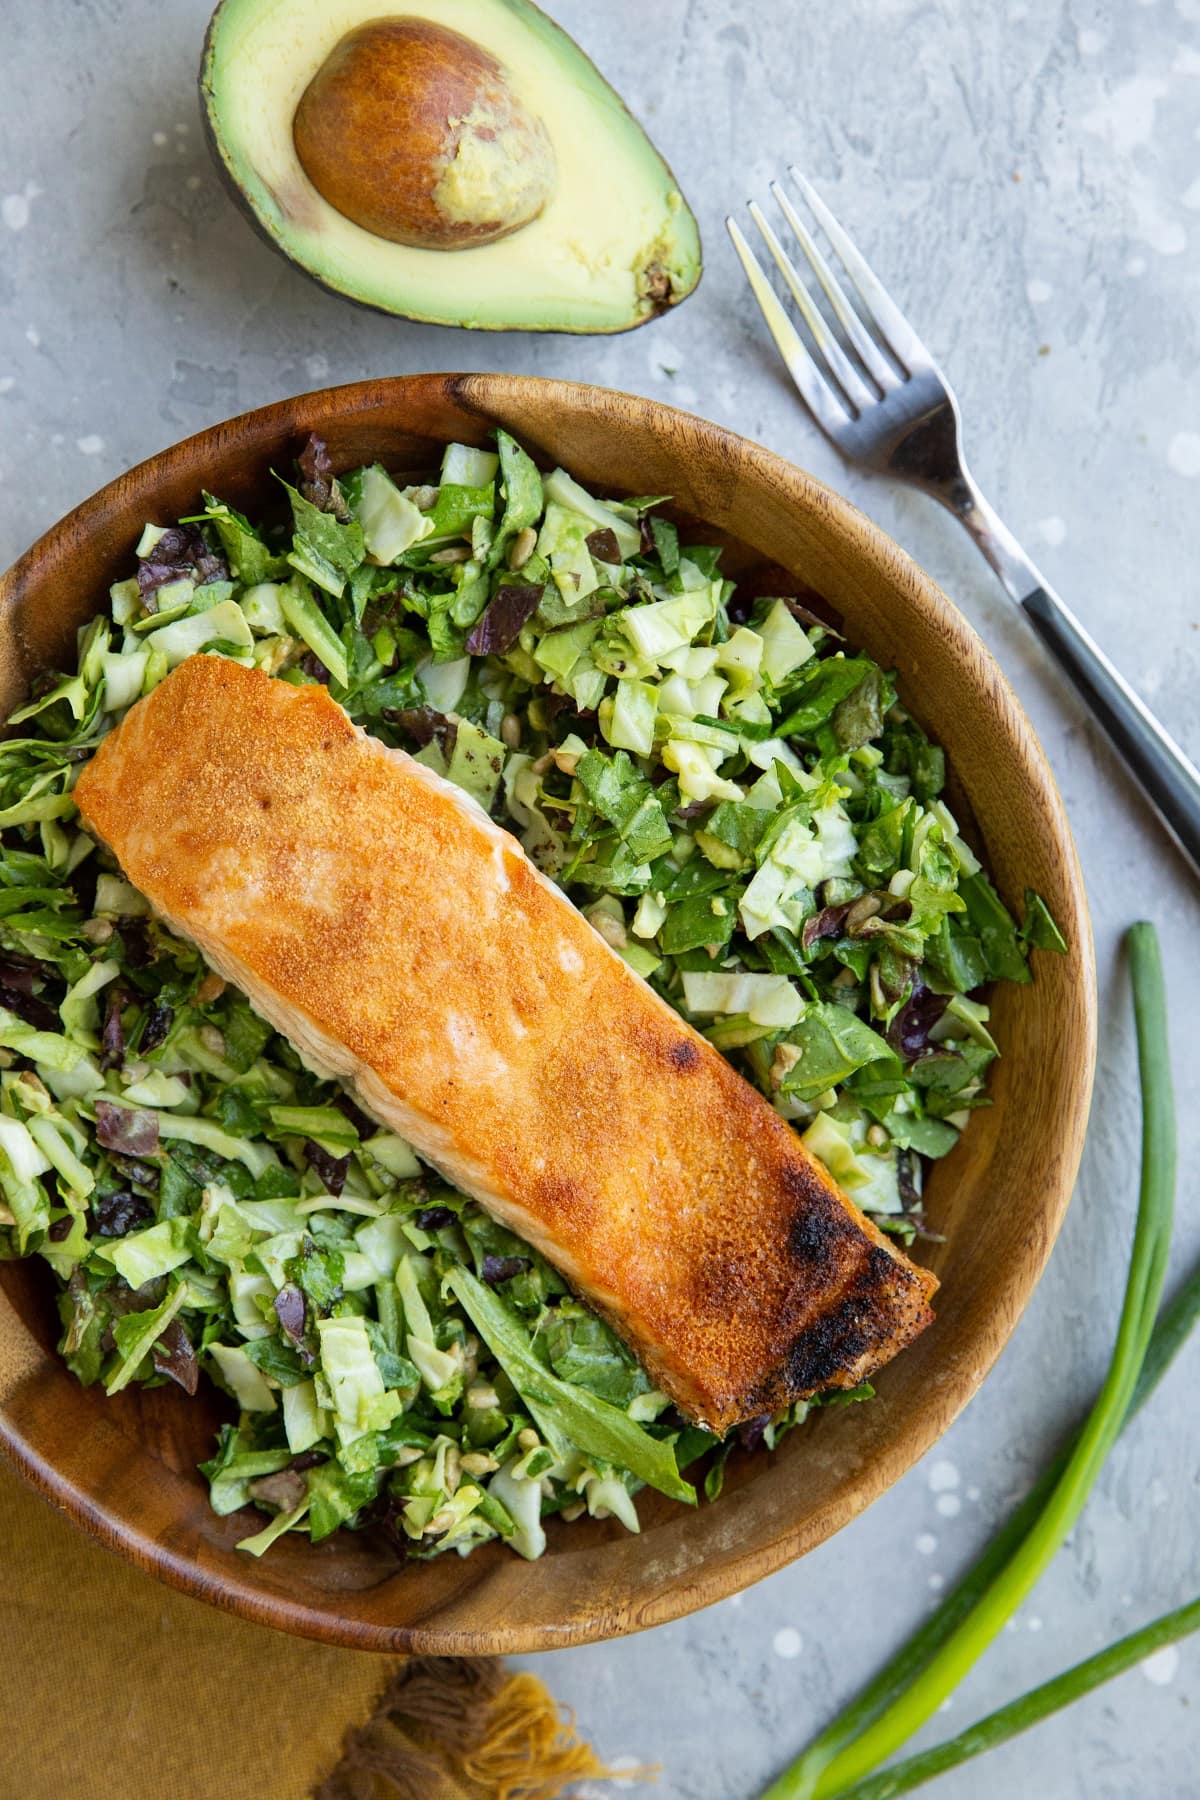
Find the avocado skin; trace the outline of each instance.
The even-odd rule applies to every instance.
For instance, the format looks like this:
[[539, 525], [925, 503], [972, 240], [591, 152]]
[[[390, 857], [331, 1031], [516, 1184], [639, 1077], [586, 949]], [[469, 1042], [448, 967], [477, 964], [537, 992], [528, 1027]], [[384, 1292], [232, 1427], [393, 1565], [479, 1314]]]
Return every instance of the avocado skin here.
[[[648, 309], [625, 323], [606, 326], [558, 324], [535, 326], [516, 323], [436, 319], [401, 305], [387, 306], [364, 299], [347, 287], [339, 286], [294, 257], [265, 225], [238, 181], [220, 137], [211, 79], [211, 72], [224, 0], [219, 0], [205, 30], [198, 77], [199, 105], [203, 134], [224, 189], [259, 238], [281, 258], [327, 292], [377, 315], [402, 318], [447, 329], [466, 329], [498, 333], [535, 331], [540, 335], [591, 336], [622, 336], [673, 310], [693, 293], [703, 276], [703, 255], [699, 237], [695, 281], [685, 291], [660, 298], [650, 295]], [[605, 82], [617, 99], [622, 114], [636, 131], [646, 135], [623, 98]], [[659, 157], [678, 194], [683, 194], [670, 165]], [[526, 0], [530, 11], [541, 13], [541, 8]], [[585, 54], [571, 41], [580, 57]]]

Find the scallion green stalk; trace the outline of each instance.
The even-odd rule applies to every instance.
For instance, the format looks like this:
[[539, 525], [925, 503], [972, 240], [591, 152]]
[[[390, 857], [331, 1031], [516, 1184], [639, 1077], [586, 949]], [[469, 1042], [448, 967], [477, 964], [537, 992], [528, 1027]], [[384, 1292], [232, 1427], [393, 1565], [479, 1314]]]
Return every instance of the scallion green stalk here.
[[1143, 1111], [1141, 1190], [1130, 1270], [1114, 1356], [1100, 1394], [1072, 1449], [1027, 1500], [956, 1592], [852, 1707], [767, 1789], [761, 1800], [829, 1800], [865, 1777], [919, 1729], [957, 1685], [1027, 1596], [1073, 1525], [1134, 1402], [1146, 1398], [1185, 1335], [1200, 1302], [1200, 1282], [1194, 1277], [1164, 1320], [1158, 1351], [1148, 1368], [1149, 1347], [1169, 1249], [1175, 1175], [1175, 1138], [1163, 973], [1154, 926], [1140, 922], [1127, 935], [1132, 977]]
[[1021, 1733], [1139, 1663], [1149, 1655], [1200, 1629], [1200, 1597], [1126, 1636], [973, 1724], [959, 1735], [842, 1790], [838, 1800], [892, 1800]]
[[[911, 1682], [950, 1635], [1009, 1560], [1045, 1506], [1066, 1467], [1072, 1449], [1069, 1443], [1058, 1455], [974, 1563], [938, 1607], [857, 1696], [810, 1745], [804, 1755], [826, 1762], [867, 1727]], [[1200, 1318], [1200, 1262], [1190, 1272], [1157, 1319], [1136, 1388], [1122, 1427], [1127, 1426], [1150, 1398]]]

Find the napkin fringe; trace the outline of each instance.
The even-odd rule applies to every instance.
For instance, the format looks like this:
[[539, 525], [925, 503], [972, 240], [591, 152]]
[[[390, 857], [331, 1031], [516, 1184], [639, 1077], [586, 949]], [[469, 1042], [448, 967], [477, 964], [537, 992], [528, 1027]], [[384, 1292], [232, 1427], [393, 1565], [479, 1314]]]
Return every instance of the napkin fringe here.
[[[509, 1672], [498, 1658], [414, 1658], [395, 1669], [366, 1723], [347, 1732], [339, 1764], [314, 1790], [312, 1800], [556, 1800], [576, 1780], [616, 1778], [576, 1730], [574, 1716], [565, 1712], [536, 1675]], [[621, 1770], [622, 1777], [650, 1772]]]

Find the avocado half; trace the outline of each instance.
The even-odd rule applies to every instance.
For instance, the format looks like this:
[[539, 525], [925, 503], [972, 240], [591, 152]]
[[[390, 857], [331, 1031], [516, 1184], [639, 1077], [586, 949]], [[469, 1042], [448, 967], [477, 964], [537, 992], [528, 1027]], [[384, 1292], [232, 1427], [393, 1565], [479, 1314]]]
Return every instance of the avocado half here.
[[[622, 101], [572, 39], [528, 0], [409, 0], [382, 18], [379, 0], [222, 0], [209, 24], [200, 77], [204, 117], [214, 155], [238, 202], [268, 241], [319, 283], [371, 308], [426, 322], [479, 329], [611, 333], [629, 330], [687, 297], [701, 277], [699, 229], [669, 169]], [[409, 88], [389, 89], [387, 63], [353, 55], [354, 45], [380, 29], [404, 40], [460, 38], [498, 74], [515, 118], [527, 123], [549, 150], [525, 214], [484, 240], [431, 248], [382, 234], [391, 227], [333, 186], [337, 171], [367, 167], [367, 180], [383, 203], [411, 181], [404, 150], [420, 124], [454, 128], [460, 148], [438, 183], [464, 217], [487, 211], [485, 196], [505, 181], [489, 120], [469, 143], [454, 84], [408, 72]], [[346, 120], [326, 98], [350, 57], [358, 85], [357, 142], [336, 137]], [[329, 121], [328, 142], [296, 128], [318, 113]], [[477, 174], [482, 149], [490, 166]]]

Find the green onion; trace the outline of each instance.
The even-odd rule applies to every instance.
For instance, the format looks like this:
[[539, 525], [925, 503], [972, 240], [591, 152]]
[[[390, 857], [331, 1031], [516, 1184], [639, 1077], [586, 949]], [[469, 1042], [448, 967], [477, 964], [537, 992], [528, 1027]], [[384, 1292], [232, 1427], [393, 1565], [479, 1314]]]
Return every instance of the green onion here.
[[1124, 1422], [1153, 1389], [1188, 1330], [1200, 1303], [1200, 1271], [1193, 1275], [1162, 1322], [1151, 1358], [1150, 1342], [1169, 1246], [1175, 1175], [1175, 1136], [1163, 976], [1157, 936], [1152, 925], [1140, 922], [1128, 931], [1143, 1109], [1141, 1192], [1130, 1270], [1115, 1352], [1102, 1391], [1072, 1448], [1047, 1475], [941, 1609], [846, 1712], [767, 1789], [762, 1800], [828, 1800], [867, 1775], [919, 1729], [957, 1685], [1024, 1600], [1069, 1532]]
[[1021, 1733], [1134, 1666], [1150, 1654], [1200, 1629], [1200, 1597], [1135, 1631], [980, 1720], [959, 1735], [841, 1791], [839, 1800], [891, 1800]]
[[[828, 1760], [863, 1731], [912, 1682], [1007, 1563], [1043, 1509], [1067, 1465], [1071, 1452], [1070, 1444], [1061, 1451], [972, 1566], [934, 1612], [869, 1683], [807, 1749], [804, 1756]], [[1134, 1395], [1122, 1426], [1128, 1425], [1152, 1395], [1200, 1317], [1200, 1266], [1198, 1262], [1158, 1317]]]

